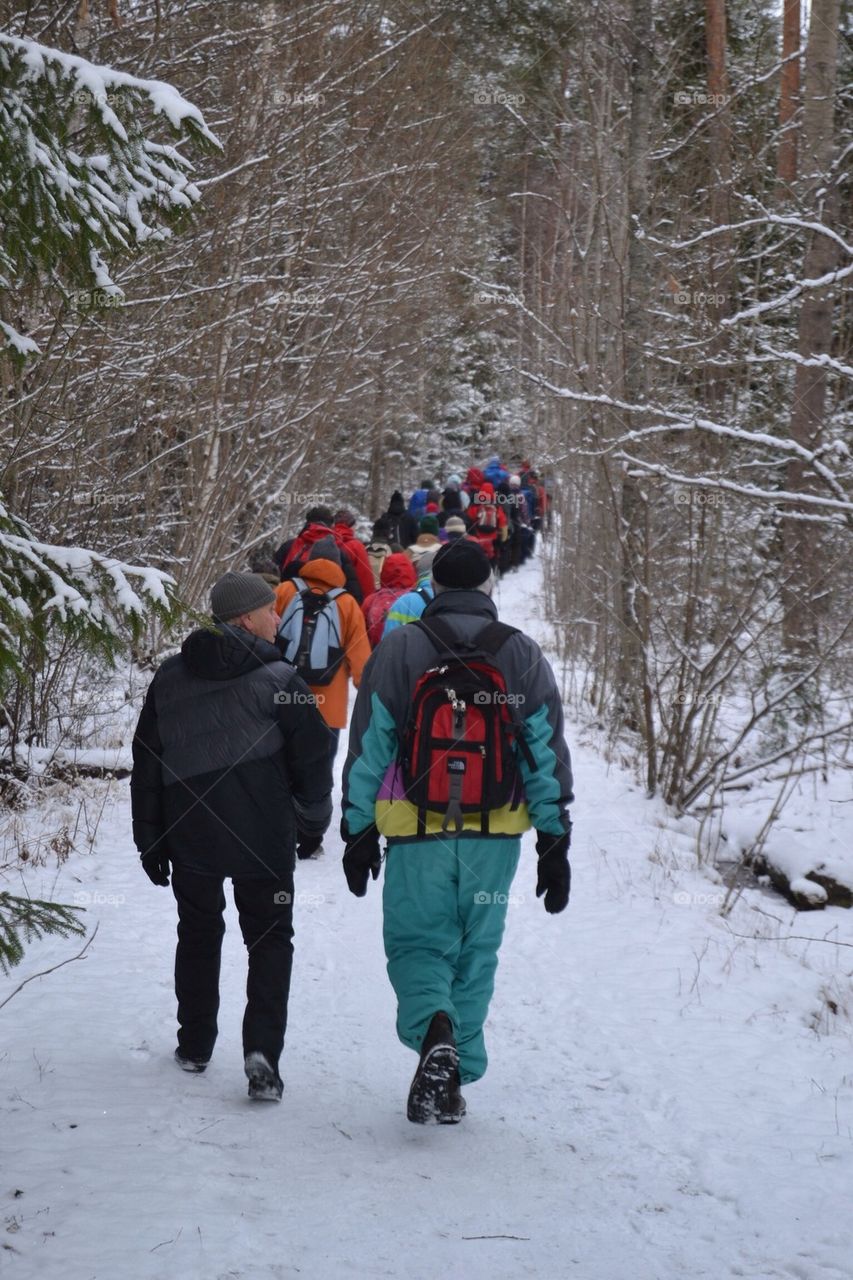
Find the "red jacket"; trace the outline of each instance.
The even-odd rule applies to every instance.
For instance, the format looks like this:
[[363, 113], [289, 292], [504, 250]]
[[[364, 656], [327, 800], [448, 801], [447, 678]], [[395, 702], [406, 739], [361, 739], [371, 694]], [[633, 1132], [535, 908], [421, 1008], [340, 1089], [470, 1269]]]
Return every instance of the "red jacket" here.
[[401, 595], [410, 590], [416, 585], [417, 577], [415, 568], [408, 556], [403, 553], [394, 553], [387, 556], [381, 568], [381, 587], [366, 598], [362, 606], [367, 626], [367, 633], [371, 648], [375, 648], [381, 639], [387, 612], [393, 602]]
[[353, 530], [348, 524], [336, 524], [332, 530], [337, 544], [347, 552], [353, 564], [362, 591], [363, 601], [375, 590], [373, 572], [364, 544], [355, 537]]
[[[502, 504], [496, 504], [494, 486], [489, 482], [483, 482], [464, 515], [468, 526], [468, 536], [477, 540], [489, 559], [494, 559], [496, 554], [495, 545], [498, 540], [503, 541], [506, 537], [507, 517]], [[494, 512], [494, 528], [484, 527], [480, 518], [485, 516]]]

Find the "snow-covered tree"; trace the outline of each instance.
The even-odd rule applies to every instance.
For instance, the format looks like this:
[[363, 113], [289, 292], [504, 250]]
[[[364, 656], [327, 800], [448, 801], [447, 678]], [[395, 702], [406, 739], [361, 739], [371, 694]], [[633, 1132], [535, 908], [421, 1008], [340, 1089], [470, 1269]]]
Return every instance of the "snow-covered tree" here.
[[26, 524], [9, 513], [0, 502], [0, 695], [6, 678], [24, 674], [20, 656], [23, 644], [46, 647], [52, 634], [66, 637], [110, 658], [126, 637], [137, 638], [153, 613], [167, 620], [174, 608], [171, 577], [153, 568], [129, 565], [89, 549], [48, 545], [37, 540]]
[[[91, 292], [93, 300], [122, 297], [112, 273], [112, 260], [170, 236], [172, 225], [190, 210], [201, 194], [190, 178], [191, 163], [178, 147], [182, 140], [202, 149], [219, 146], [199, 110], [165, 82], [146, 80], [28, 40], [0, 33], [0, 288], [3, 292], [0, 327], [7, 343], [23, 357], [38, 349], [17, 318], [19, 293], [33, 278], [42, 275], [63, 291]], [[165, 125], [173, 140], [159, 141], [149, 136], [150, 118]]]

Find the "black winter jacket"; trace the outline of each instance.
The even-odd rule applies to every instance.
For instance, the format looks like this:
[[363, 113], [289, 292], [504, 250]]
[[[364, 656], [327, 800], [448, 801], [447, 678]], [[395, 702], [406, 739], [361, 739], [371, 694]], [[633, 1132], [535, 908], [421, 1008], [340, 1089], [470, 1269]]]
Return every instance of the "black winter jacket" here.
[[190, 871], [228, 877], [281, 879], [293, 866], [297, 827], [307, 835], [322, 835], [331, 817], [330, 735], [307, 686], [282, 657], [278, 648], [236, 626], [224, 624], [213, 630], [196, 630], [186, 639], [180, 654], [165, 660], [149, 687], [134, 739], [131, 790], [134, 843], [141, 854], [162, 848], [172, 862]]

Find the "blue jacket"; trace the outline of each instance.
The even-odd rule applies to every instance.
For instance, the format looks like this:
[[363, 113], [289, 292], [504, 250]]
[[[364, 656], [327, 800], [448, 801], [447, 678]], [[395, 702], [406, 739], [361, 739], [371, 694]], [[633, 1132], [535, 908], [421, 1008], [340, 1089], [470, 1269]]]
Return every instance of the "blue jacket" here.
[[499, 458], [497, 456], [490, 458], [484, 470], [483, 474], [486, 480], [493, 484], [496, 489], [499, 484], [506, 482], [509, 476], [508, 472], [501, 464]]
[[429, 574], [423, 578], [419, 580], [415, 588], [399, 597], [393, 603], [387, 614], [382, 634], [383, 639], [396, 629], [421, 617], [427, 606], [433, 598], [434, 593]]
[[410, 498], [408, 506], [408, 513], [419, 519], [424, 515], [427, 502], [428, 489], [421, 488], [414, 491]]

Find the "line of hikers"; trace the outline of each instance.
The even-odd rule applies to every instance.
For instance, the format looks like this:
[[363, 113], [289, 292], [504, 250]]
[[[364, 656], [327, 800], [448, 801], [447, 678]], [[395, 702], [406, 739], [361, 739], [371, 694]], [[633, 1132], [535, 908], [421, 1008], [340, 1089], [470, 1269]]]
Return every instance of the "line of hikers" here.
[[[344, 771], [341, 833], [345, 842], [344, 870], [350, 891], [361, 897], [381, 866], [380, 838], [387, 842], [383, 913], [388, 972], [397, 996], [399, 1038], [420, 1054], [406, 1109], [412, 1122], [456, 1123], [466, 1111], [459, 1085], [479, 1079], [487, 1067], [483, 1033], [522, 831], [536, 827], [537, 891], [549, 912], [563, 911], [569, 897], [572, 779], [560, 698], [551, 668], [534, 641], [499, 620], [491, 597], [504, 546], [511, 547], [504, 570], [524, 561], [549, 510], [535, 470], [512, 476], [493, 458], [485, 469], [449, 477], [443, 492], [423, 483], [406, 506], [396, 492], [367, 546], [355, 537], [353, 512], [312, 507], [301, 530], [279, 548], [273, 565], [222, 575], [211, 591], [212, 625], [195, 630], [154, 676], [136, 730], [131, 788], [135, 842], [150, 880], [173, 888], [179, 912], [175, 976], [179, 1028], [175, 1059], [184, 1070], [204, 1072], [216, 1041], [225, 878], [231, 878], [250, 965], [242, 1042], [251, 1099], [278, 1100], [292, 956], [294, 859], [317, 856], [331, 819], [332, 766], [347, 716], [349, 678], [358, 688]], [[478, 518], [489, 506], [495, 514], [494, 527]]]

